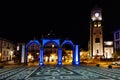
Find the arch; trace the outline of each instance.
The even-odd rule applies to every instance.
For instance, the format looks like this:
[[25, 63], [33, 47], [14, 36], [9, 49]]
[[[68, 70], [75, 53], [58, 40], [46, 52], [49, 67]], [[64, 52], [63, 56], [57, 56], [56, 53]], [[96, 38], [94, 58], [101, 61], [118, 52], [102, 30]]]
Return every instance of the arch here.
[[31, 45], [33, 44], [37, 44], [38, 46], [42, 46], [41, 45], [38, 40], [31, 40], [26, 44], [26, 48], [27, 48]]
[[51, 43], [55, 44], [58, 48], [58, 53], [57, 51], [58, 55], [58, 63], [57, 64], [61, 66], [62, 64], [62, 59], [61, 52], [62, 54], [61, 49], [59, 45], [60, 45], [60, 39], [42, 39], [42, 47], [41, 51], [40, 55], [41, 53], [40, 58], [41, 58], [40, 61], [40, 66], [44, 65], [43, 59], [44, 51], [43, 53], [44, 49], [44, 48], [47, 44]]
[[43, 47], [49, 43], [53, 43], [57, 45], [58, 47], [60, 43], [60, 40], [58, 39], [44, 39], [42, 40], [43, 46]]
[[64, 44], [68, 44], [73, 47], [71, 48], [74, 48], [74, 45], [72, 41], [70, 40], [63, 40], [65, 41], [61, 44], [61, 48]]
[[70, 40], [64, 40], [64, 41], [61, 45], [62, 48], [63, 46], [63, 45], [67, 44], [71, 46], [72, 48], [72, 63], [73, 63], [75, 59], [74, 60], [75, 56], [75, 47], [72, 41]]
[[[28, 54], [28, 50], [29, 46], [33, 44], [37, 44], [38, 46], [42, 46], [41, 45], [38, 40], [31, 40], [26, 44], [26, 48], [25, 57], [25, 64], [27, 64], [28, 60], [27, 62], [28, 57], [27, 59]], [[40, 51], [40, 49], [38, 50]], [[39, 53], [40, 53], [41, 52], [39, 52]]]

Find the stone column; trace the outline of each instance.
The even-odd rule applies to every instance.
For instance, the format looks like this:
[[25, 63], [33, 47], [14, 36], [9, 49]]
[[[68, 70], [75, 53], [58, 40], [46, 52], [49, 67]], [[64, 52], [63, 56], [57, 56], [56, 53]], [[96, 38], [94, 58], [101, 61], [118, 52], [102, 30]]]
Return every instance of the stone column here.
[[58, 61], [57, 65], [60, 66], [62, 66], [62, 49], [60, 48], [58, 48]]
[[80, 55], [79, 46], [77, 45], [75, 45], [75, 47], [73, 51], [73, 65], [80, 65]]
[[44, 64], [43, 58], [45, 58], [43, 56], [44, 48], [40, 48], [40, 59], [39, 66], [43, 66]]

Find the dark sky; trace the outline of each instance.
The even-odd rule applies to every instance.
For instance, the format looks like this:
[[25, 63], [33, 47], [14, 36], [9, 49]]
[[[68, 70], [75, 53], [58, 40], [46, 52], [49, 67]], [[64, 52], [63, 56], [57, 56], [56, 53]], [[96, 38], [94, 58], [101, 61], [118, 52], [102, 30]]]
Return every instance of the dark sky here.
[[90, 13], [92, 8], [96, 5], [97, 5], [103, 9], [102, 13], [103, 17], [104, 33], [105, 39], [108, 40], [112, 38], [110, 37], [114, 35], [113, 34], [112, 32], [118, 28], [120, 28], [120, 7], [119, 0], [74, 0], [68, 0], [60, 1], [58, 0], [54, 1], [52, 0], [46, 1], [43, 0], [38, 2], [36, 1], [29, 1], [19, 2], [21, 1], [13, 2], [3, 2], [1, 8], [1, 28], [0, 35], [1, 37], [9, 39], [16, 42], [28, 42], [36, 37], [36, 39], [40, 40], [42, 35], [46, 35], [48, 33], [52, 30], [54, 34], [62, 40], [67, 38], [72, 40], [74, 42], [73, 43], [81, 45], [81, 47], [86, 48], [88, 43], [89, 36], [90, 18]]

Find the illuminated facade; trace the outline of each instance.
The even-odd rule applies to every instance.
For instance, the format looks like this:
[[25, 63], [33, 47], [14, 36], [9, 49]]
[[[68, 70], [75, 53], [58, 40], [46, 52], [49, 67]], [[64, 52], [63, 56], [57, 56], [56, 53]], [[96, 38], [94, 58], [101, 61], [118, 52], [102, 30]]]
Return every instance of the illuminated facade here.
[[15, 50], [16, 46], [15, 43], [14, 43], [11, 41], [6, 39], [0, 38], [0, 61], [12, 61], [14, 57], [14, 53], [16, 49]]
[[104, 58], [112, 58], [113, 50], [113, 41], [104, 41]]
[[105, 55], [104, 54], [103, 47], [103, 32], [102, 28], [103, 30], [102, 21], [102, 9], [100, 8], [93, 8], [91, 12], [91, 16], [90, 29], [90, 46], [89, 44], [90, 48], [90, 57], [101, 56]]
[[[66, 62], [74, 65], [79, 65], [80, 63], [80, 52], [79, 48], [80, 49], [78, 45], [74, 45], [72, 41], [70, 40], [64, 40], [60, 45], [60, 39], [43, 38], [41, 40], [41, 44], [40, 41], [36, 40], [32, 40], [28, 42], [26, 46], [26, 49], [24, 61], [27, 65], [30, 62], [34, 61], [38, 61], [38, 64], [41, 66], [46, 65], [48, 62], [48, 64], [52, 64], [52, 63], [60, 66]], [[68, 48], [69, 46], [70, 48], [66, 50], [66, 48]]]
[[90, 39], [88, 47], [90, 52], [90, 57], [92, 58], [93, 56], [93, 58], [97, 57], [102, 58], [112, 58], [112, 54], [114, 53], [113, 50], [114, 52], [113, 47], [113, 41], [104, 41], [103, 37], [103, 33], [102, 18], [102, 9], [97, 7], [95, 8], [93, 8], [91, 12], [91, 16], [90, 29]]

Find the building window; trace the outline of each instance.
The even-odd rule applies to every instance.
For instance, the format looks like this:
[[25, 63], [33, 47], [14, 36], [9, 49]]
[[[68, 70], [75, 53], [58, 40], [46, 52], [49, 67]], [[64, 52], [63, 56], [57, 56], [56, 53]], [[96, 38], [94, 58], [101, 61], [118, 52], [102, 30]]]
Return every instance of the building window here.
[[98, 22], [98, 27], [101, 27], [101, 22]]
[[97, 43], [101, 42], [100, 41], [100, 38], [96, 38], [95, 41]]
[[119, 32], [117, 32], [116, 35], [116, 39], [119, 39]]
[[95, 21], [94, 23], [94, 27], [97, 27], [97, 23]]

